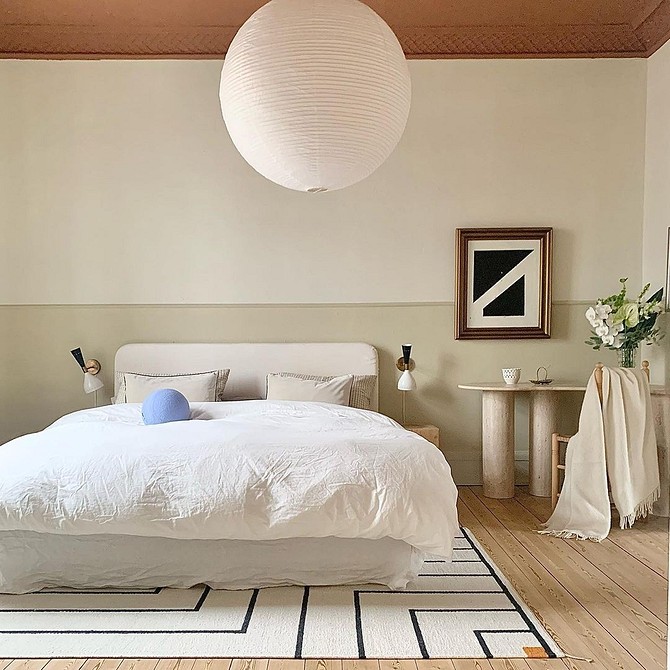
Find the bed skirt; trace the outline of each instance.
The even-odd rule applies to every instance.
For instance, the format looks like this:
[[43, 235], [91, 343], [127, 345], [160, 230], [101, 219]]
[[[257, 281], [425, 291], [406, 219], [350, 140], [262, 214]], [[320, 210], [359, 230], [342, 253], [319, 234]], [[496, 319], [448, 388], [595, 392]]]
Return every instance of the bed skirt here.
[[401, 589], [417, 576], [423, 560], [423, 553], [402, 541], [391, 539], [296, 538], [267, 541], [215, 540], [188, 540], [122, 535], [97, 535], [79, 536], [7, 531], [0, 533], [0, 593], [25, 593], [52, 587], [83, 589], [110, 588], [130, 589], [167, 587], [189, 588], [197, 584], [205, 584], [215, 589], [246, 589], [294, 584], [303, 585], [329, 585], [371, 583], [382, 584], [394, 589]]

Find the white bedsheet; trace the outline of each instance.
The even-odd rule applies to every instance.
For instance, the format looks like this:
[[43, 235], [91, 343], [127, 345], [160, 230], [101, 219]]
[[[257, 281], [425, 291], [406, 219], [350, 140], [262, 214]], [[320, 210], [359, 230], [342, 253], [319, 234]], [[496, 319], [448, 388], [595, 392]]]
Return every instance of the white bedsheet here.
[[25, 593], [51, 587], [62, 587], [78, 589], [117, 588], [125, 589], [162, 587], [187, 588], [204, 583], [215, 589], [242, 590], [296, 584], [305, 585], [382, 584], [394, 589], [403, 589], [418, 576], [425, 554], [403, 542], [387, 538], [378, 540], [330, 538], [296, 538], [266, 541], [219, 540], [189, 540], [104, 534], [80, 536], [13, 531], [0, 533], [0, 593]]
[[190, 539], [269, 540], [300, 537], [395, 538], [424, 551], [449, 558], [457, 529], [456, 492], [449, 467], [440, 451], [427, 441], [377, 413], [322, 403], [246, 401], [193, 404], [193, 421], [150, 426], [143, 426], [139, 404], [118, 405], [73, 413], [62, 418], [43, 431], [16, 439], [0, 447], [0, 531], [29, 531], [74, 535], [113, 534]]

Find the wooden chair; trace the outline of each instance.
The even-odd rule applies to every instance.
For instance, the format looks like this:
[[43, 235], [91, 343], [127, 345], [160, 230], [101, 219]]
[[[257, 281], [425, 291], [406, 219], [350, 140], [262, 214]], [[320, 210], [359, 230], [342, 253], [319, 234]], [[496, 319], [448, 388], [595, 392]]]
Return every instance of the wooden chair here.
[[[559, 489], [561, 477], [561, 471], [565, 471], [566, 465], [560, 462], [560, 450], [561, 444], [567, 444], [571, 436], [565, 436], [558, 433], [552, 433], [552, 449], [551, 460], [552, 464], [551, 483], [551, 505], [553, 510], [556, 506], [559, 495]], [[595, 368], [594, 372], [596, 384], [600, 401], [602, 404], [603, 364], [598, 363]], [[650, 375], [649, 362], [645, 360], [642, 363], [642, 368], [646, 375], [649, 381]]]

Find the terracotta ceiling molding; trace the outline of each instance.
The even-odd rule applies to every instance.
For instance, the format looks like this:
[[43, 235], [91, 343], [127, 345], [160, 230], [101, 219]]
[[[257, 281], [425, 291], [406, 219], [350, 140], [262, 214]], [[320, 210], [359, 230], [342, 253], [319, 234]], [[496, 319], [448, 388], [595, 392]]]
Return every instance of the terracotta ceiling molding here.
[[[365, 0], [395, 30], [408, 58], [616, 57], [648, 57], [670, 38], [670, 0], [448, 0]], [[239, 27], [264, 0], [101, 0], [0, 0], [0, 58], [52, 58], [56, 59], [133, 58], [222, 58]]]
[[636, 28], [635, 32], [644, 44], [646, 49], [646, 55], [651, 55], [665, 43], [670, 37], [670, 2], [664, 1], [659, 3], [653, 12], [642, 20]]

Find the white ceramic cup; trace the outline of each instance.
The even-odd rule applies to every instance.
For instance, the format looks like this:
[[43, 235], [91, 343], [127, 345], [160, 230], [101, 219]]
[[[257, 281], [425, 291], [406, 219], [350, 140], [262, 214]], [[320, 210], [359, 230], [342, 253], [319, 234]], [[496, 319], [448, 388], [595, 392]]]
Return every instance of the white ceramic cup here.
[[515, 384], [519, 382], [521, 375], [521, 368], [502, 368], [502, 376], [505, 383], [510, 385]]

